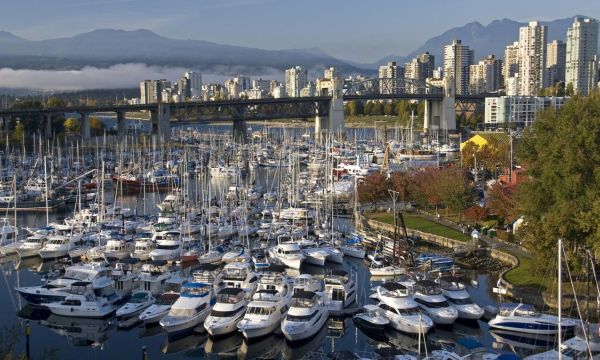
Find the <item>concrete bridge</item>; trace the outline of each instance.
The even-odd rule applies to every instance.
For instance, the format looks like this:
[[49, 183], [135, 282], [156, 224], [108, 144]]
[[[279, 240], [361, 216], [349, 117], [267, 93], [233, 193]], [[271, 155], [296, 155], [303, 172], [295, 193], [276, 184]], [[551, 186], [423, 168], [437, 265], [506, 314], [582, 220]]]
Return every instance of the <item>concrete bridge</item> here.
[[227, 121], [233, 123], [233, 134], [237, 141], [246, 141], [247, 121], [258, 120], [293, 119], [314, 119], [316, 135], [320, 136], [323, 132], [337, 132], [344, 128], [344, 101], [357, 100], [362, 101], [400, 99], [425, 101], [425, 119], [424, 124], [426, 129], [443, 129], [452, 131], [456, 129], [456, 112], [457, 104], [483, 103], [484, 96], [458, 96], [454, 94], [453, 80], [445, 80], [443, 88], [419, 85], [411, 80], [385, 79], [371, 79], [362, 81], [346, 82], [343, 89], [333, 89], [330, 96], [323, 96], [292, 98], [275, 98], [247, 100], [235, 100], [129, 105], [83, 106], [62, 107], [39, 109], [16, 109], [0, 110], [0, 122], [6, 127], [10, 118], [28, 116], [38, 116], [45, 127], [45, 135], [50, 137], [52, 117], [68, 113], [79, 113], [81, 121], [81, 136], [85, 139], [91, 136], [89, 120], [91, 114], [103, 112], [112, 112], [116, 113], [118, 135], [126, 134], [125, 114], [129, 112], [149, 111], [152, 133], [165, 142], [170, 136], [172, 122], [186, 121], [188, 113], [193, 115], [196, 122]]

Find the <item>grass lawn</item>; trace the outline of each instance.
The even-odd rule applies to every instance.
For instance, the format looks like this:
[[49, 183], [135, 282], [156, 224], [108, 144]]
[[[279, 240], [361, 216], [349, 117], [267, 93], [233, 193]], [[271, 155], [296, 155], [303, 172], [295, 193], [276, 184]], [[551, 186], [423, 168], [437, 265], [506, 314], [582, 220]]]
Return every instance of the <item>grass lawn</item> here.
[[[462, 241], [470, 241], [470, 237], [454, 229], [429, 220], [420, 216], [415, 215], [403, 214], [405, 222], [407, 228], [445, 237]], [[367, 217], [386, 223], [393, 224], [394, 220], [393, 214], [387, 213], [378, 213], [368, 214]]]
[[532, 260], [530, 258], [524, 257], [510, 251], [504, 250], [519, 259], [519, 266], [507, 272], [505, 276], [506, 280], [516, 286], [537, 287], [535, 288], [545, 289], [548, 284], [548, 279], [536, 274]]

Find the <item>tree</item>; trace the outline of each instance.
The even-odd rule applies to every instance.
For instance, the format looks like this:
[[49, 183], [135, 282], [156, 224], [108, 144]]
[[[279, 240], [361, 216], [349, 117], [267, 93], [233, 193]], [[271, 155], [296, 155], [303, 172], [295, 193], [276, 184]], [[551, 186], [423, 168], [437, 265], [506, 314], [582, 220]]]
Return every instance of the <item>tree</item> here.
[[384, 104], [384, 114], [387, 115], [394, 115], [394, 110], [392, 102], [388, 101]]
[[499, 182], [495, 182], [490, 188], [487, 194], [486, 201], [486, 205], [490, 213], [498, 216], [505, 220], [512, 220], [518, 213], [518, 208], [515, 193], [515, 187]]
[[446, 205], [446, 207], [454, 212], [458, 212], [459, 216], [459, 221], [461, 221], [462, 212], [472, 201], [473, 186], [468, 182], [463, 172], [456, 168], [446, 168], [439, 171], [438, 175], [435, 180], [438, 183], [437, 186], [442, 202]]
[[19, 121], [19, 122], [16, 123], [14, 130], [11, 137], [13, 142], [16, 143], [21, 143], [24, 141], [25, 127], [23, 123]]
[[383, 115], [383, 105], [380, 101], [376, 101], [373, 105], [372, 112], [371, 110], [371, 115]]
[[478, 205], [474, 205], [464, 210], [464, 215], [466, 219], [473, 221], [478, 222], [482, 220], [487, 216], [487, 212], [486, 209]]
[[413, 181], [413, 177], [411, 173], [404, 171], [399, 172], [393, 172], [390, 177], [391, 187], [394, 190], [398, 192], [398, 199], [406, 205], [406, 202], [413, 200], [415, 190], [415, 186]]
[[95, 136], [101, 135], [103, 134], [105, 129], [105, 125], [99, 118], [95, 117], [90, 117], [89, 120], [89, 124], [92, 135], [97, 135]]
[[347, 114], [351, 116], [355, 116], [362, 115], [362, 104], [361, 102], [356, 100], [351, 100], [353, 101], [348, 102], [346, 108], [347, 106]]
[[565, 95], [568, 96], [573, 96], [574, 94], [574, 89], [573, 82], [572, 84], [571, 82], [567, 84], [565, 91]]
[[368, 101], [365, 105], [364, 110], [364, 115], [373, 115], [373, 111], [374, 103], [372, 101]]
[[385, 199], [388, 195], [387, 191], [389, 188], [389, 184], [385, 176], [380, 173], [375, 173], [366, 177], [365, 177], [358, 187], [358, 195], [360, 203], [371, 203], [375, 207], [377, 207], [378, 202]]
[[64, 129], [68, 132], [72, 132], [79, 133], [81, 128], [81, 124], [79, 120], [74, 118], [67, 118], [64, 122], [63, 127], [64, 125]]
[[518, 187], [517, 199], [525, 219], [523, 230], [523, 244], [533, 252], [538, 267], [554, 261], [557, 239], [562, 236], [566, 251], [574, 253], [581, 247], [587, 247], [597, 252], [600, 248], [600, 134], [600, 94], [595, 93], [587, 97], [576, 96], [570, 99], [560, 111], [547, 110], [539, 114], [532, 127], [524, 132], [518, 151], [518, 155], [529, 179]]

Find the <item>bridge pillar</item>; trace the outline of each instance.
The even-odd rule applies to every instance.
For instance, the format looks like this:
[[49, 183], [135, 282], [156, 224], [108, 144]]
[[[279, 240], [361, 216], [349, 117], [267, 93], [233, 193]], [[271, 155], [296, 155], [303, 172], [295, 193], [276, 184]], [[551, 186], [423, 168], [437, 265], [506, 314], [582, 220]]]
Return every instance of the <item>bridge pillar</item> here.
[[344, 115], [343, 100], [339, 98], [334, 98], [330, 101], [329, 108], [329, 114], [326, 116], [319, 115], [317, 110], [317, 114], [315, 117], [315, 136], [317, 140], [321, 140], [324, 133], [329, 132], [334, 133], [342, 131], [345, 129], [345, 120]]
[[87, 113], [82, 113], [84, 112], [80, 113], [81, 118], [81, 137], [84, 139], [88, 139], [92, 136], [91, 135], [89, 120], [89, 114]]
[[42, 119], [41, 119], [44, 126], [44, 136], [49, 139], [52, 135], [52, 126], [51, 128], [52, 122], [52, 115], [50, 114], [43, 114], [41, 115]]
[[159, 103], [157, 109], [151, 111], [151, 121], [152, 135], [155, 135], [161, 141], [169, 141], [171, 132], [170, 125], [170, 119], [171, 109], [169, 104]]
[[424, 119], [424, 129], [443, 130], [456, 130], [455, 90], [453, 78], [451, 76], [444, 79], [444, 97], [440, 100], [425, 100]]
[[238, 143], [243, 144], [247, 143], [248, 138], [247, 129], [247, 124], [245, 120], [241, 119], [239, 120], [234, 120], [233, 123], [233, 137], [235, 142]]
[[121, 111], [117, 111], [116, 113], [117, 119], [117, 134], [120, 138], [121, 137], [126, 135], [126, 129], [127, 131], [125, 117], [125, 112]]

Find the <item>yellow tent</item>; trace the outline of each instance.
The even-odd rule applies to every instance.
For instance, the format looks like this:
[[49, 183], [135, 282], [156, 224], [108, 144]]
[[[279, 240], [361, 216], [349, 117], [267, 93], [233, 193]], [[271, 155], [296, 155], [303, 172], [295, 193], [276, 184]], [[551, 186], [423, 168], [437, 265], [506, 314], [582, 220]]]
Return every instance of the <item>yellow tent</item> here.
[[506, 144], [510, 144], [510, 137], [508, 134], [500, 132], [492, 132], [488, 133], [480, 133], [473, 136], [464, 142], [460, 144], [461, 151], [465, 145], [470, 142], [476, 145], [481, 148], [486, 145]]

